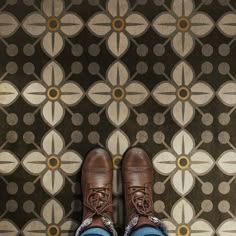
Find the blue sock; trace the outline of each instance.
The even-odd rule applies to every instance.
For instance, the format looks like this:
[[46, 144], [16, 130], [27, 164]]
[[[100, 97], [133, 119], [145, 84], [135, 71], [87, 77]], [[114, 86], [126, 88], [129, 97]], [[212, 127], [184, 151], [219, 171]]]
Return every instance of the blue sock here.
[[149, 226], [143, 226], [135, 230], [131, 233], [131, 236], [165, 236], [160, 229]]
[[107, 231], [102, 228], [96, 227], [92, 227], [94, 228], [90, 228], [84, 231], [81, 235], [82, 236], [111, 236], [111, 234]]

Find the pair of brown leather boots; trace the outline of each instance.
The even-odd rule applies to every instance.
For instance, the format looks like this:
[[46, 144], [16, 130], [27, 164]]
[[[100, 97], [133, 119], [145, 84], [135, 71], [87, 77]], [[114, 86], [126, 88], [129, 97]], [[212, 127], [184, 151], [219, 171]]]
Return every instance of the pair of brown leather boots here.
[[[84, 205], [83, 210], [83, 221], [79, 228], [77, 229], [76, 236], [80, 235], [85, 230], [92, 227], [100, 227], [110, 232], [113, 236], [117, 235], [112, 219], [112, 180], [113, 168], [112, 161], [108, 153], [103, 149], [94, 149], [87, 155], [82, 168], [82, 176], [81, 180], [82, 184], [83, 201]], [[129, 149], [125, 154], [123, 159], [122, 168], [126, 214], [126, 223], [125, 236], [130, 234], [134, 230], [144, 225], [147, 225], [158, 228], [165, 233], [165, 228], [159, 219], [153, 216], [153, 201], [152, 197], [153, 175], [153, 170], [151, 162], [144, 150], [135, 147]]]

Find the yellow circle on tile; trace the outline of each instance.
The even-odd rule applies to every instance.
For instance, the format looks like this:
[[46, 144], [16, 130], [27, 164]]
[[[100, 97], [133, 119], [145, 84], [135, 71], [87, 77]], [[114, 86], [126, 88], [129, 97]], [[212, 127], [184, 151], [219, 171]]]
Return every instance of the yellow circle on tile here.
[[182, 18], [179, 18], [177, 22], [177, 26], [180, 31], [188, 31], [190, 27], [190, 23], [189, 19], [185, 17], [180, 17]]
[[122, 31], [123, 30], [125, 26], [125, 22], [123, 18], [117, 17], [118, 18], [114, 18], [112, 22], [112, 28], [117, 31]]
[[113, 158], [113, 166], [115, 169], [119, 169], [120, 167], [120, 165], [122, 157], [119, 155], [115, 156]]
[[47, 26], [48, 30], [53, 31], [57, 31], [60, 27], [60, 22], [58, 18], [56, 17], [51, 17], [49, 18], [48, 18], [47, 22]]
[[58, 169], [60, 165], [60, 161], [58, 157], [53, 155], [49, 157], [47, 161], [47, 166], [48, 164], [49, 169], [53, 170]]
[[56, 87], [50, 87], [47, 91], [47, 95], [48, 99], [53, 100], [57, 100], [60, 96], [60, 90]]
[[190, 230], [189, 226], [182, 224], [183, 225], [179, 225], [177, 229], [177, 236], [189, 236], [190, 234]]
[[191, 94], [189, 89], [185, 86], [181, 86], [177, 91], [177, 96], [180, 100], [184, 101], [188, 99], [189, 99], [189, 98]]
[[112, 95], [114, 99], [118, 101], [123, 99], [125, 95], [125, 90], [121, 87], [115, 87], [112, 91]]
[[190, 161], [188, 157], [183, 155], [179, 157], [177, 161], [177, 166], [181, 169], [183, 170], [188, 169], [189, 165], [190, 165]]
[[47, 236], [59, 236], [60, 234], [60, 230], [58, 226], [56, 225], [50, 225], [47, 229]]

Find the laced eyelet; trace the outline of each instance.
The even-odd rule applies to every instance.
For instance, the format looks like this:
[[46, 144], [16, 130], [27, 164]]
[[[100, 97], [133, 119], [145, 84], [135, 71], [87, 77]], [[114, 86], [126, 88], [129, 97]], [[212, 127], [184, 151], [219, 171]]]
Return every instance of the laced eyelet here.
[[86, 207], [87, 207], [92, 211], [92, 215], [106, 215], [107, 211], [106, 213], [107, 209], [112, 205], [108, 203], [110, 202], [109, 201], [111, 196], [110, 197], [110, 192], [109, 188], [104, 187], [102, 188], [92, 188], [91, 187], [90, 192], [88, 195], [86, 203], [84, 203]]
[[138, 214], [145, 216], [147, 216], [151, 214], [152, 212], [152, 199], [149, 194], [148, 189], [146, 186], [134, 186], [130, 187], [130, 193], [132, 197], [131, 200]]

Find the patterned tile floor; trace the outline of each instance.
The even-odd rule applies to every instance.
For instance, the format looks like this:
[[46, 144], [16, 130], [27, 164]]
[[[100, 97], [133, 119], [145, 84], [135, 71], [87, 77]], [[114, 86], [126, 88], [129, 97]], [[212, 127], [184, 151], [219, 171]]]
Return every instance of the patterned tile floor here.
[[236, 0], [57, 0], [0, 0], [0, 7], [0, 159], [0, 234], [4, 236], [40, 236], [73, 235], [75, 229], [81, 221], [82, 200], [80, 186], [80, 169], [83, 159], [88, 151], [95, 147], [104, 147], [109, 150], [114, 164], [114, 219], [117, 227], [122, 227], [124, 210], [122, 203], [122, 189], [120, 173], [120, 165], [122, 155], [129, 146], [137, 145], [147, 150], [155, 168], [154, 201], [155, 214], [166, 222], [170, 236], [234, 236], [236, 232], [236, 133], [235, 129], [236, 115], [236, 68], [235, 64], [236, 50]]

